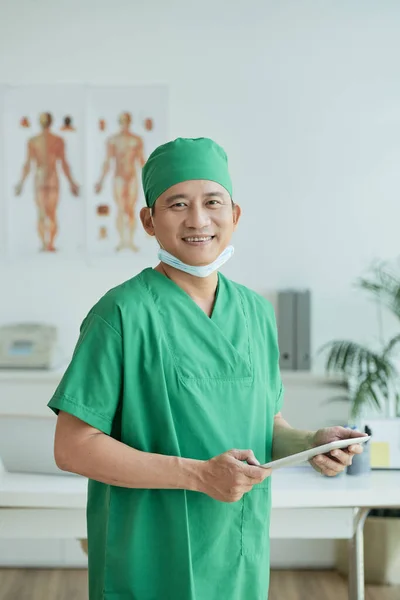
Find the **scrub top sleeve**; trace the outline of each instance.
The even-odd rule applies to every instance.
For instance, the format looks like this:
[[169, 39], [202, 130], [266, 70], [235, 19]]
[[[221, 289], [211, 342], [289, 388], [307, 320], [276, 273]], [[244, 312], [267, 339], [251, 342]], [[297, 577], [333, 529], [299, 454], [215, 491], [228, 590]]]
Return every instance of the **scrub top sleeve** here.
[[117, 409], [121, 393], [122, 383], [122, 337], [116, 329], [96, 313], [89, 313], [82, 325], [79, 338], [71, 361], [61, 381], [48, 405], [57, 415], [61, 410], [71, 414], [95, 428], [109, 435], [112, 429], [113, 420]]

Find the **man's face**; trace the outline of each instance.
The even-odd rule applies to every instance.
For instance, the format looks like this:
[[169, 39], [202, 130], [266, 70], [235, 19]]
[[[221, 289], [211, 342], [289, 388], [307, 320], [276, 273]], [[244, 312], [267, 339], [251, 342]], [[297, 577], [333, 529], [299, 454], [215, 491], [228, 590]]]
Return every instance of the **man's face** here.
[[240, 217], [240, 207], [232, 204], [230, 195], [220, 184], [209, 181], [199, 180], [193, 180], [174, 185], [161, 195], [156, 201], [153, 213], [153, 222], [146, 217], [146, 211], [150, 209], [143, 209], [142, 220], [147, 232], [156, 237], [162, 247], [170, 253], [185, 263], [194, 266], [207, 265], [214, 261], [229, 244], [232, 234], [236, 227]]

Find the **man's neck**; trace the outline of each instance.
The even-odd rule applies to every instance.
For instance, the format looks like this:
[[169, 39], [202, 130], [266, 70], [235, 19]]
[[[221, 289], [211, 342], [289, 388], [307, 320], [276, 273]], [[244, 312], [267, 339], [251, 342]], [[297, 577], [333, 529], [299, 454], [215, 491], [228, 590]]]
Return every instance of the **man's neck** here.
[[214, 304], [216, 291], [218, 283], [218, 275], [216, 271], [207, 277], [203, 278], [194, 276], [174, 268], [164, 263], [160, 262], [154, 269], [166, 276], [173, 281], [187, 293], [204, 311], [210, 315]]

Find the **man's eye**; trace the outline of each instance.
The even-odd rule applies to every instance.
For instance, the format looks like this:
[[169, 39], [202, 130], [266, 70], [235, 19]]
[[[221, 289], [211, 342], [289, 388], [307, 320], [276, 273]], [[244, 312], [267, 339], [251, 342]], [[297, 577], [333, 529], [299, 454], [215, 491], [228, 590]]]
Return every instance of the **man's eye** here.
[[217, 200], [210, 200], [208, 203], [208, 204], [217, 205], [221, 203]]
[[186, 205], [185, 203], [181, 202], [180, 203], [176, 203], [171, 206], [171, 208], [178, 207], [178, 208], [185, 207]]

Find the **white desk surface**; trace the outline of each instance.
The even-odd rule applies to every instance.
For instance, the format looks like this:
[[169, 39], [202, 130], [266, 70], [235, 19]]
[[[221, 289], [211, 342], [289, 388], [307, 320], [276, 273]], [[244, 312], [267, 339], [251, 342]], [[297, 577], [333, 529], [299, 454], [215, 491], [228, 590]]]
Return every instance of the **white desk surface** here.
[[[322, 477], [310, 468], [301, 468], [283, 469], [273, 474], [273, 487], [272, 500], [273, 508], [337, 508], [360, 507], [400, 507], [400, 471], [372, 471], [369, 475], [359, 476], [349, 476], [344, 474], [334, 478]], [[0, 508], [8, 507], [51, 508], [72, 508], [81, 509], [86, 507], [87, 480], [83, 477], [63, 476], [30, 475], [2, 472], [0, 476]]]
[[375, 470], [366, 475], [350, 476], [344, 473], [335, 477], [323, 477], [310, 467], [299, 467], [301, 468], [282, 469], [273, 474], [272, 503], [274, 508], [317, 508], [376, 507], [400, 507], [400, 470], [379, 471]]

